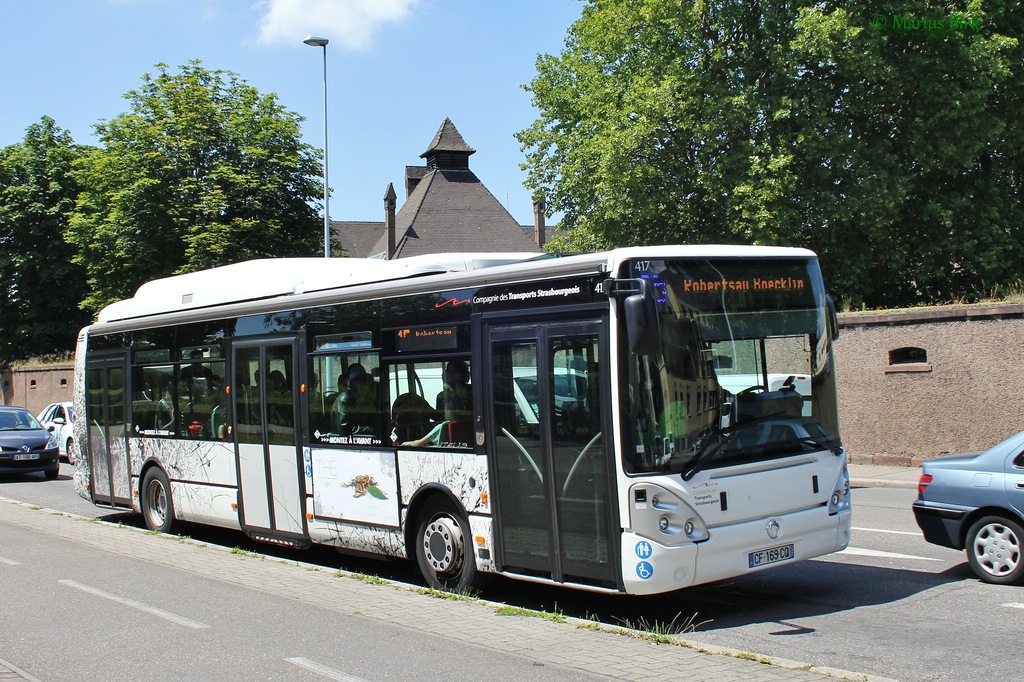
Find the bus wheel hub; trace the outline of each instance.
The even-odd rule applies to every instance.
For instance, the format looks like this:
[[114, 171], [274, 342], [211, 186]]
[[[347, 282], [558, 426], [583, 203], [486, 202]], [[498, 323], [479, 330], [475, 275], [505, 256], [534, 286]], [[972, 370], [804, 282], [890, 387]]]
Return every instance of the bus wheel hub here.
[[424, 532], [423, 543], [425, 557], [434, 570], [439, 573], [447, 573], [456, 568], [459, 562], [463, 540], [462, 531], [454, 520], [446, 516], [441, 516], [431, 521]]

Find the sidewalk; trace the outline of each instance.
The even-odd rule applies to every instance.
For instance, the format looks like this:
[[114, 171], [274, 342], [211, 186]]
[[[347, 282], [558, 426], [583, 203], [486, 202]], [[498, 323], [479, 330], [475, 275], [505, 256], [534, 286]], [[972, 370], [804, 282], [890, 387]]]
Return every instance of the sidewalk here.
[[921, 473], [921, 466], [886, 466], [866, 464], [850, 464], [848, 468], [852, 487], [880, 487], [916, 489]]
[[[679, 680], [779, 680], [817, 682], [840, 679], [882, 682], [885, 678], [745, 652], [704, 645], [697, 640], [677, 639], [675, 643], [653, 643], [644, 633], [567, 618], [562, 623], [539, 618], [499, 616], [496, 612], [497, 604], [481, 600], [437, 599], [415, 586], [398, 583], [369, 584], [292, 561], [269, 560], [231, 553], [229, 549], [147, 533], [138, 529], [101, 523], [80, 523], [78, 517], [0, 498], [0, 521], [99, 548], [114, 555], [123, 555], [205, 575], [216, 575], [218, 580], [309, 604], [309, 608], [328, 609], [345, 615], [352, 613], [438, 637], [442, 641], [518, 655], [539, 664], [567, 668], [610, 679], [636, 680], [663, 679], [668, 670]], [[34, 680], [31, 673], [0, 657], [0, 680]], [[898, 477], [899, 472], [871, 471], [871, 475]], [[364, 608], [370, 599], [375, 606], [371, 611]]]

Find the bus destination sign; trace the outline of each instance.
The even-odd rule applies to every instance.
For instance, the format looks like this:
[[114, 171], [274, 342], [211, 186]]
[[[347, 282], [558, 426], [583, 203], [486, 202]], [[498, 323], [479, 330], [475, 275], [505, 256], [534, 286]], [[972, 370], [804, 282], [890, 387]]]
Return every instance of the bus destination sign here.
[[414, 328], [408, 327], [395, 330], [395, 347], [398, 352], [414, 352], [448, 350], [455, 350], [458, 346], [457, 326], [453, 325]]

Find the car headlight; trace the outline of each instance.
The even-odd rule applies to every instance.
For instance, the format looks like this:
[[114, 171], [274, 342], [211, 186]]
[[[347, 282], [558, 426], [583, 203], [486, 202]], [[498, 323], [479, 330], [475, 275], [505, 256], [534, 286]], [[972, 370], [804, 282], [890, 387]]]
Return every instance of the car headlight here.
[[46, 446], [46, 449], [58, 448], [58, 437], [56, 432], [50, 432]]

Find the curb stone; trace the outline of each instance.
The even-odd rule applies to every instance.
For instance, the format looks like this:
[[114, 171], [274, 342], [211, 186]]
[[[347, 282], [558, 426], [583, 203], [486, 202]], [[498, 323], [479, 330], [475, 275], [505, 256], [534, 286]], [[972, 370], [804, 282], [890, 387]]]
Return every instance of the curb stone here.
[[41, 682], [37, 679], [24, 671], [18, 668], [11, 663], [0, 658], [0, 681], [13, 680], [23, 680], [27, 682]]

